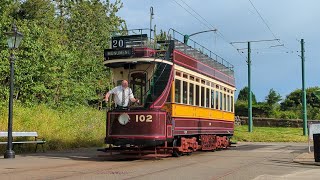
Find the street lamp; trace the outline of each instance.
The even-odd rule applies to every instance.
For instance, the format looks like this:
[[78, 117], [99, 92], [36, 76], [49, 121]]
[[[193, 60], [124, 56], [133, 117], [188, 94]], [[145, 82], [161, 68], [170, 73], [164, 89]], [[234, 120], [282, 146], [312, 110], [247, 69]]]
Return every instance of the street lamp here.
[[7, 36], [7, 41], [9, 49], [11, 50], [10, 55], [10, 88], [9, 105], [8, 124], [8, 136], [7, 149], [5, 153], [4, 154], [4, 158], [15, 158], [15, 152], [11, 149], [13, 149], [12, 138], [12, 130], [13, 106], [13, 101], [14, 81], [14, 62], [15, 58], [14, 55], [13, 50], [18, 48], [19, 45], [22, 40], [23, 36], [22, 33], [21, 33], [17, 31], [17, 28], [14, 24], [12, 27], [12, 31], [10, 32], [5, 33]]

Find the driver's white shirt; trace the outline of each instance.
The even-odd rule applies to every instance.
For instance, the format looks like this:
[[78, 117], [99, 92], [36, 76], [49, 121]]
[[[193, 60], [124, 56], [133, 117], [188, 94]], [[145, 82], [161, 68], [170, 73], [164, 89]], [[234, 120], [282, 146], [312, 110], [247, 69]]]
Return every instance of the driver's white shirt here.
[[114, 88], [107, 93], [112, 94], [114, 94], [114, 100], [116, 104], [116, 105], [120, 106], [125, 106], [124, 107], [128, 106], [130, 98], [134, 98], [133, 94], [131, 89], [127, 87], [124, 91], [125, 95], [124, 94], [125, 100], [123, 105], [122, 105], [123, 89], [124, 88], [121, 85]]

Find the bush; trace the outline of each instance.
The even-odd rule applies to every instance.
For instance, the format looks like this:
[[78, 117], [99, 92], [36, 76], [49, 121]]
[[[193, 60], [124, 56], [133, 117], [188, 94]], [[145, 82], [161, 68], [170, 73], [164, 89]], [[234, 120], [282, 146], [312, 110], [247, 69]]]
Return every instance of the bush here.
[[[269, 117], [272, 113], [272, 106], [271, 108], [268, 104], [259, 102], [260, 103], [253, 104], [252, 107], [253, 116], [256, 117]], [[235, 105], [235, 114], [238, 116], [248, 116], [248, 102], [246, 101], [242, 101], [238, 100]]]
[[273, 114], [274, 118], [285, 119], [298, 119], [300, 118], [300, 114], [296, 112], [292, 111], [274, 111]]

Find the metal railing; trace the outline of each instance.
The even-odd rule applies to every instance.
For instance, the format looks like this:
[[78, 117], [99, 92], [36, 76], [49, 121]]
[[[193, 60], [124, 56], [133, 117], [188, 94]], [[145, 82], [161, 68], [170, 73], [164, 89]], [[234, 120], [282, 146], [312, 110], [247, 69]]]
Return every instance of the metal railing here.
[[179, 35], [181, 38], [179, 39], [181, 39], [185, 38], [183, 34], [173, 29], [169, 29], [168, 34], [170, 36], [169, 39], [172, 38], [175, 42], [175, 49], [180, 51], [200, 61], [217, 69], [222, 72], [227, 74], [231, 76], [234, 76], [234, 66], [223, 58], [208, 49], [200, 44], [191, 39], [187, 40], [194, 46], [190, 46], [184, 43], [178, 39]]

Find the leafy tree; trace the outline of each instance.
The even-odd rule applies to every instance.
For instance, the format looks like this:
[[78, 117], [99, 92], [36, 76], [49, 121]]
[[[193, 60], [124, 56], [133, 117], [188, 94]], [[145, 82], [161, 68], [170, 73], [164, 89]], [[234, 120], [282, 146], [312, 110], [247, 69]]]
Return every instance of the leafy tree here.
[[[293, 110], [298, 108], [302, 106], [302, 91], [301, 89], [297, 89], [286, 96], [285, 100], [281, 103], [281, 110]], [[306, 89], [306, 93], [307, 105], [311, 107], [313, 107], [320, 108], [320, 99], [317, 98], [314, 93], [318, 90], [320, 89], [319, 87], [312, 87]]]
[[265, 99], [267, 104], [270, 106], [272, 106], [280, 101], [281, 101], [281, 97], [279, 93], [277, 93], [274, 89], [270, 89], [269, 93], [266, 97]]
[[[248, 96], [249, 90], [247, 86], [245, 87], [239, 91], [239, 94], [237, 100], [244, 101], [248, 101]], [[257, 103], [256, 98], [254, 93], [252, 91], [252, 103]]]
[[160, 32], [156, 37], [157, 40], [159, 41], [163, 41], [167, 39], [167, 35], [165, 30], [164, 32], [161, 28]]
[[[1, 32], [9, 31], [14, 19], [19, 31], [23, 33], [24, 38], [16, 54], [15, 75], [15, 99], [25, 104], [45, 103], [57, 107], [64, 105], [73, 106], [77, 104], [87, 104], [93, 100], [98, 100], [105, 90], [109, 80], [109, 76], [108, 69], [102, 65], [103, 57], [103, 50], [109, 46], [109, 41], [112, 31], [117, 31], [126, 27], [124, 21], [116, 14], [123, 5], [119, 0], [114, 1], [92, 0], [81, 1], [73, 0], [26, 0], [20, 1], [4, 0], [0, 2], [0, 28]], [[9, 64], [8, 60], [9, 52], [6, 43], [6, 37], [0, 32], [0, 69], [0, 98], [2, 103], [8, 100], [9, 74]]]

